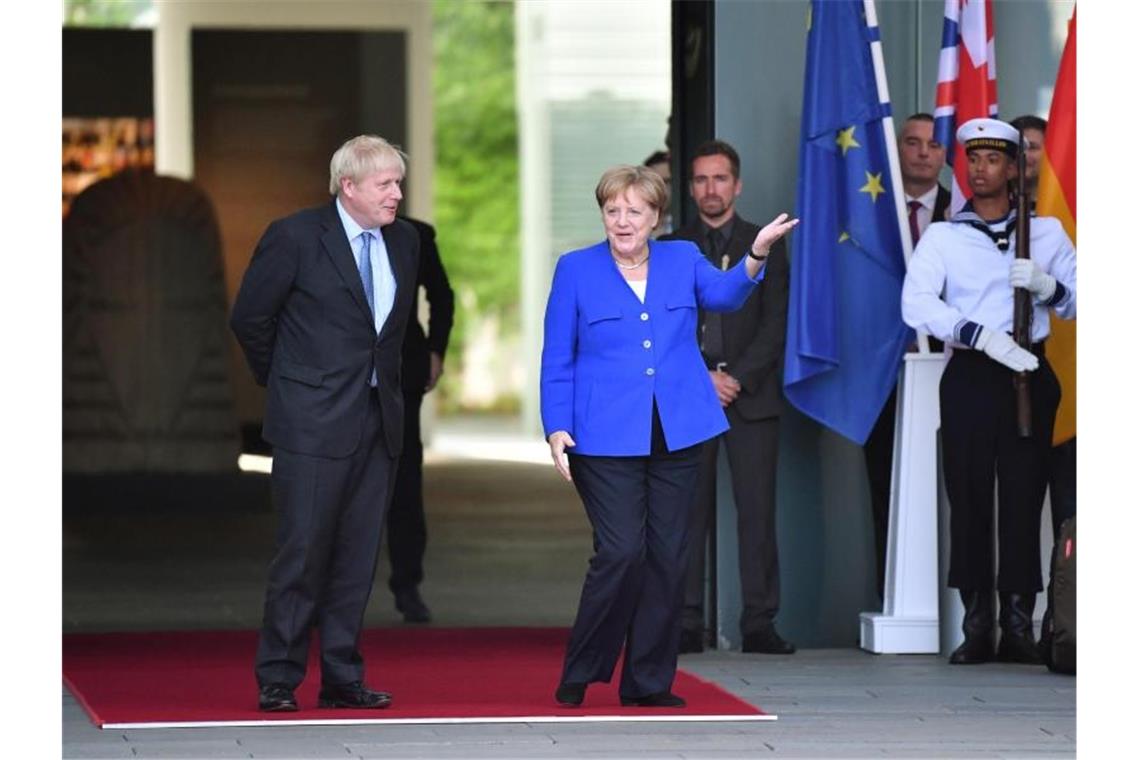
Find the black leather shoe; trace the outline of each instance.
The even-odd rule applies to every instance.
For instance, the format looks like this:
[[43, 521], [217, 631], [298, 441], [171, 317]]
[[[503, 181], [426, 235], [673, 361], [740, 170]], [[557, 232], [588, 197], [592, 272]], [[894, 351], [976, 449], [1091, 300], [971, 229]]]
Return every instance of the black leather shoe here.
[[1003, 632], [997, 650], [995, 659], [1000, 662], [1039, 665], [1044, 664], [1037, 644], [1031, 636], [1013, 635]]
[[669, 691], [666, 691], [641, 697], [620, 697], [621, 706], [663, 708], [682, 708], [686, 706], [685, 700]]
[[395, 593], [395, 608], [403, 614], [404, 621], [408, 623], [428, 623], [431, 619], [430, 611], [415, 587], [408, 590]]
[[679, 651], [680, 654], [695, 653], [700, 653], [704, 651], [704, 637], [701, 631], [683, 629], [681, 633]]
[[258, 707], [260, 711], [269, 712], [292, 712], [298, 710], [298, 705], [292, 688], [283, 684], [268, 684], [259, 689], [259, 702]]
[[961, 645], [952, 652], [949, 658], [949, 663], [954, 665], [969, 664], [982, 664], [992, 660], [994, 653], [992, 642], [988, 637], [968, 637]]
[[1033, 633], [1032, 615], [1035, 604], [1035, 593], [1015, 594], [1000, 593], [999, 597], [1001, 606], [999, 619], [1002, 633], [995, 659], [1002, 662], [1039, 665], [1043, 664]]
[[992, 588], [981, 591], [965, 589], [960, 589], [959, 594], [965, 609], [962, 626], [965, 640], [949, 657], [949, 663], [957, 665], [966, 664], [979, 664], [991, 661], [994, 655], [993, 640], [993, 625], [994, 621]]
[[556, 690], [554, 697], [556, 702], [560, 705], [566, 707], [577, 707], [581, 705], [584, 699], [587, 685], [583, 683], [564, 683], [560, 684]]
[[381, 709], [388, 707], [391, 702], [391, 695], [386, 692], [369, 690], [361, 681], [334, 686], [322, 686], [319, 696], [318, 707], [325, 708]]
[[793, 654], [796, 650], [795, 646], [781, 637], [776, 631], [774, 627], [769, 627], [760, 631], [743, 635], [742, 652], [747, 653], [782, 654]]

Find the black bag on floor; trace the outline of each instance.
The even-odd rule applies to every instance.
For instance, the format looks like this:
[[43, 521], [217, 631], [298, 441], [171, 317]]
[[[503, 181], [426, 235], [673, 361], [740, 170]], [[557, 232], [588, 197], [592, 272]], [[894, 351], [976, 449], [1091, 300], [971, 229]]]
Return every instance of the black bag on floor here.
[[1048, 597], [1048, 606], [1042, 628], [1040, 651], [1042, 658], [1051, 671], [1075, 674], [1077, 650], [1076, 639], [1077, 624], [1076, 583], [1076, 516], [1062, 523], [1054, 548]]

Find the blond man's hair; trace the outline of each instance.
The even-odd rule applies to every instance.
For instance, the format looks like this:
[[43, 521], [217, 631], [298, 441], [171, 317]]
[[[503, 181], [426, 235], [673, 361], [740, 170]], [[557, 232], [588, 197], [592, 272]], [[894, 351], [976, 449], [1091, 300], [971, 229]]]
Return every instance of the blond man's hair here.
[[373, 135], [360, 135], [346, 141], [333, 155], [330, 164], [330, 178], [329, 189], [330, 195], [339, 195], [341, 188], [341, 180], [347, 178], [356, 183], [373, 173], [389, 170], [398, 169], [402, 176], [406, 174], [406, 155], [398, 148], [381, 137]]

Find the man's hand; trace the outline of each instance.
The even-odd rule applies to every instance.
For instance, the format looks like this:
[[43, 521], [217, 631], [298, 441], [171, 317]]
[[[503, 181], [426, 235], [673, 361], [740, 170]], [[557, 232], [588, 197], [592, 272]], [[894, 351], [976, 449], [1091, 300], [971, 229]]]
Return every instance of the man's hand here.
[[983, 351], [994, 360], [1017, 372], [1036, 370], [1039, 364], [1037, 356], [1021, 347], [1006, 333], [983, 327], [976, 345], [978, 349]]
[[709, 370], [709, 374], [722, 407], [726, 407], [735, 401], [741, 390], [741, 385], [733, 376], [721, 370]]
[[572, 482], [572, 478], [569, 467], [568, 459], [565, 449], [569, 447], [574, 447], [576, 444], [567, 431], [556, 431], [548, 437], [548, 441], [552, 458], [557, 471], [567, 482]]
[[1010, 267], [1009, 279], [1011, 286], [1016, 287], [1026, 288], [1040, 301], [1047, 301], [1054, 296], [1056, 288], [1056, 279], [1042, 270], [1036, 262], [1031, 259], [1014, 259]]
[[432, 351], [430, 354], [430, 362], [428, 382], [425, 388], [425, 393], [432, 391], [437, 384], [443, 372], [443, 358], [438, 352]]

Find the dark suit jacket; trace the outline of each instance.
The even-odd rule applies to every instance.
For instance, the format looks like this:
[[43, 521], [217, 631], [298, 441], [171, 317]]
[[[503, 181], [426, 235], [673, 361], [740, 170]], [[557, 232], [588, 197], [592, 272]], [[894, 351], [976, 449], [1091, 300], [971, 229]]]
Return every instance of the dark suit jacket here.
[[[786, 336], [789, 266], [785, 243], [782, 238], [772, 246], [763, 280], [738, 311], [721, 314], [727, 371], [741, 383], [743, 389], [732, 406], [744, 419], [757, 420], [779, 416], [782, 405], [782, 368]], [[727, 250], [730, 268], [747, 254], [760, 228], [737, 215]], [[686, 227], [661, 238], [692, 240], [707, 255], [703, 226], [698, 219]], [[702, 325], [705, 317], [703, 310], [700, 315]], [[719, 268], [721, 262], [712, 262]]]
[[261, 237], [244, 277], [233, 308], [231, 325], [258, 383], [268, 388], [262, 437], [276, 447], [308, 455], [338, 458], [352, 454], [360, 443], [370, 389], [369, 378], [375, 369], [382, 422], [388, 452], [394, 457], [402, 451], [403, 399], [401, 388], [401, 348], [414, 301], [419, 251], [419, 237], [413, 226], [399, 218], [381, 230], [397, 285], [393, 307], [378, 336], [347, 236], [333, 203], [302, 211], [272, 223]]
[[421, 245], [416, 290], [424, 286], [429, 308], [428, 331], [426, 335], [416, 315], [415, 306], [407, 330], [403, 346], [403, 390], [409, 393], [423, 393], [430, 373], [430, 353], [435, 352], [444, 358], [453, 324], [454, 310], [454, 294], [443, 266], [435, 240], [435, 230], [431, 225], [411, 217], [401, 217], [414, 226], [419, 234]]
[[951, 202], [951, 193], [944, 186], [939, 185], [934, 208], [932, 214], [932, 223], [946, 221], [946, 214]]

